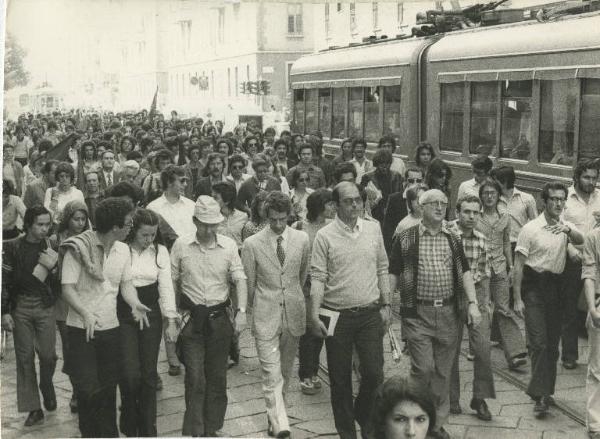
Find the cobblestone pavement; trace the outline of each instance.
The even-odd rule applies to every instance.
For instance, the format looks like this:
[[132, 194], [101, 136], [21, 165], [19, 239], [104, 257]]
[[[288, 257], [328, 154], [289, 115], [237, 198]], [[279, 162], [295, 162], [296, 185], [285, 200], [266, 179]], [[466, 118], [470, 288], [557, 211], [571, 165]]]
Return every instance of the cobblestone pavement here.
[[[583, 439], [588, 437], [584, 427], [557, 408], [551, 408], [550, 414], [543, 420], [535, 419], [531, 400], [522, 390], [513, 384], [513, 378], [527, 382], [528, 370], [521, 373], [510, 373], [507, 381], [496, 373], [497, 400], [488, 400], [489, 408], [494, 417], [491, 422], [479, 421], [468, 409], [471, 393], [472, 363], [461, 357], [460, 370], [462, 390], [461, 404], [465, 414], [451, 417], [446, 428], [453, 438], [472, 439], [486, 438], [535, 439]], [[68, 405], [71, 389], [67, 377], [59, 371], [62, 366], [62, 358], [59, 362], [55, 379], [58, 407], [54, 413], [46, 413], [46, 420], [42, 425], [26, 428], [22, 426], [27, 414], [16, 412], [16, 375], [12, 340], [8, 340], [7, 352], [1, 365], [1, 433], [3, 439], [15, 439], [69, 437], [78, 437], [77, 416], [70, 413]], [[229, 400], [223, 434], [234, 437], [267, 437], [267, 424], [264, 401], [261, 396], [260, 369], [253, 341], [249, 331], [245, 331], [241, 338], [242, 356], [240, 365], [230, 369], [228, 376], [228, 396]], [[291, 433], [294, 439], [321, 437], [325, 438], [336, 437], [329, 397], [328, 378], [323, 374], [324, 384], [322, 393], [311, 396], [302, 395], [297, 379], [292, 381], [288, 398]], [[167, 372], [168, 366], [163, 351], [160, 358], [159, 369], [164, 385], [163, 391], [158, 392], [158, 431], [160, 436], [180, 436], [184, 409], [184, 376], [170, 377]], [[566, 371], [559, 365], [559, 379], [556, 396], [559, 403], [583, 417], [585, 400], [585, 364], [573, 371]], [[399, 373], [408, 373], [409, 359], [404, 356], [399, 364], [392, 362], [387, 336], [384, 341], [386, 350], [386, 377]], [[502, 369], [506, 370], [506, 365], [500, 349], [493, 348], [494, 362]], [[580, 363], [585, 363], [587, 352], [586, 342], [582, 340]], [[398, 323], [393, 326], [398, 334]], [[463, 342], [463, 350], [468, 348]]]

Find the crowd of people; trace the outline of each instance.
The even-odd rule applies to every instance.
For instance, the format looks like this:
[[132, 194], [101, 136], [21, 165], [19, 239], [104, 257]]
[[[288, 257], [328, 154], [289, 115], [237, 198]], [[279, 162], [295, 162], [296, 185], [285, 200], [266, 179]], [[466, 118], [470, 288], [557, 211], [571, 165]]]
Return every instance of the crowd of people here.
[[[64, 368], [72, 384], [71, 412], [78, 413], [81, 437], [156, 436], [156, 391], [163, 387], [156, 368], [163, 339], [171, 376], [185, 372], [185, 407], [182, 435], [219, 437], [227, 408], [227, 369], [240, 361], [239, 334], [249, 325], [260, 363], [269, 434], [281, 439], [291, 435], [285, 400], [297, 355], [301, 391], [308, 396], [322, 391], [318, 374], [320, 353], [325, 343], [335, 428], [342, 439], [356, 439], [358, 422], [362, 438], [449, 437], [444, 427], [450, 413], [461, 413], [458, 362], [460, 346], [466, 324], [474, 377], [470, 407], [481, 420], [493, 419], [485, 400], [496, 397], [490, 357], [494, 343], [503, 350], [508, 369], [532, 368], [528, 390], [535, 414], [544, 415], [552, 407], [559, 356], [565, 369], [578, 368], [579, 297], [585, 297], [591, 350], [588, 365], [588, 427], [591, 437], [600, 439], [600, 192], [597, 188], [600, 160], [581, 161], [574, 169], [572, 186], [550, 181], [541, 189], [541, 213], [533, 196], [516, 188], [514, 168], [494, 165], [488, 156], [477, 156], [472, 163], [473, 178], [460, 184], [455, 198], [451, 193], [452, 171], [428, 142], [419, 144], [410, 165], [396, 156], [396, 139], [384, 136], [368, 159], [365, 139], [342, 140], [339, 155], [330, 160], [323, 153], [323, 141], [319, 132], [305, 136], [249, 124], [224, 133], [222, 122], [194, 118], [182, 120], [174, 110], [167, 121], [161, 114], [71, 111], [49, 115], [23, 115], [4, 127], [2, 329], [13, 332], [16, 357], [18, 411], [27, 412], [26, 427], [44, 421], [38, 385], [46, 411], [55, 411], [56, 327], [61, 339]], [[384, 338], [395, 312], [401, 316], [401, 338], [411, 363], [410, 377], [393, 377], [384, 383]], [[356, 398], [352, 391], [352, 370], [358, 371], [360, 385]], [[519, 330], [519, 319], [525, 319], [526, 337]], [[34, 359], [39, 357], [39, 383]]]

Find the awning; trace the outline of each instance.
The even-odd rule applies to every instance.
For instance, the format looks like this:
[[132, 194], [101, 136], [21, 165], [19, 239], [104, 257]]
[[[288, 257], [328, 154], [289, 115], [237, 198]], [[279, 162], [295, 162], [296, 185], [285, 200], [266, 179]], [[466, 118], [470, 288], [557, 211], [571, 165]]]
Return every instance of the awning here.
[[485, 82], [501, 80], [508, 80], [517, 81], [537, 79], [540, 80], [559, 80], [579, 78], [600, 78], [600, 65], [592, 66], [576, 66], [554, 67], [531, 69], [509, 70], [487, 70], [475, 71], [443, 72], [438, 74], [438, 83], [444, 83], [471, 82]]
[[330, 88], [368, 87], [381, 86], [386, 86], [401, 85], [401, 76], [396, 76], [394, 77], [364, 78], [352, 79], [325, 80], [319, 81], [307, 81], [295, 82], [291, 85], [293, 89], [307, 89]]

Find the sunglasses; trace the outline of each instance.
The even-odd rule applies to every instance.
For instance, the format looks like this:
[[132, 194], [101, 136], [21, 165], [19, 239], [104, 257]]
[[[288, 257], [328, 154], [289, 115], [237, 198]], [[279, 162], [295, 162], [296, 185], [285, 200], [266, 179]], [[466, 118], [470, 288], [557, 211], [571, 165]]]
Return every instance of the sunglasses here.
[[231, 169], [236, 170], [241, 170], [245, 167], [241, 166], [232, 166]]
[[423, 180], [420, 178], [409, 178], [408, 177], [407, 182], [412, 184], [417, 183], [422, 183]]

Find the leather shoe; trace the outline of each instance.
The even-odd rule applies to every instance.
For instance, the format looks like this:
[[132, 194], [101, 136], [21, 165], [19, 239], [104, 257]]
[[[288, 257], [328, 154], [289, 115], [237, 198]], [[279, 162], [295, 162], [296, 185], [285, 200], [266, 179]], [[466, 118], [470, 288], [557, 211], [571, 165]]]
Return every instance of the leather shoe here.
[[536, 400], [534, 407], [534, 412], [539, 414], [543, 414], [547, 413], [549, 409], [548, 402], [547, 398], [543, 396]]
[[484, 421], [492, 421], [492, 416], [484, 399], [472, 399], [470, 405], [471, 409], [475, 410], [478, 418]]
[[439, 430], [430, 432], [428, 437], [430, 437], [433, 439], [451, 439], [451, 437], [447, 431], [442, 427]]
[[520, 367], [525, 365], [527, 363], [527, 359], [523, 357], [517, 357], [510, 360], [508, 367], [511, 370], [519, 370]]
[[168, 374], [171, 376], [177, 376], [181, 374], [181, 366], [177, 365], [170, 365], [169, 367]]
[[44, 419], [44, 415], [43, 410], [39, 409], [30, 412], [24, 424], [27, 427], [42, 423]]
[[289, 437], [291, 437], [290, 432], [291, 431], [286, 430], [282, 430], [275, 436], [279, 439], [291, 438]]
[[47, 411], [52, 411], [56, 410], [57, 406], [56, 396], [55, 392], [54, 387], [52, 384], [49, 389], [48, 389], [44, 392], [42, 392], [43, 396], [43, 404]]
[[449, 412], [454, 415], [458, 415], [462, 414], [462, 409], [460, 405], [461, 404], [451, 404], [450, 407]]
[[576, 369], [578, 366], [577, 362], [575, 361], [570, 360], [566, 360], [562, 362], [564, 369], [571, 370]]

